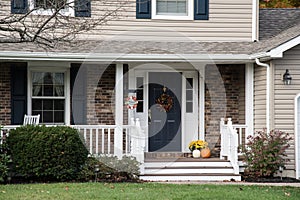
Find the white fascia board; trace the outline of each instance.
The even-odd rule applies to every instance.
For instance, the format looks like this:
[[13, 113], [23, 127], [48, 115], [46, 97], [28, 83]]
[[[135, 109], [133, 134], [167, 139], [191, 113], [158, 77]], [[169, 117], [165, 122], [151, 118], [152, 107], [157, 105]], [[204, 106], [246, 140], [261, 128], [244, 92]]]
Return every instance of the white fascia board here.
[[277, 47], [269, 51], [268, 53], [271, 58], [281, 58], [283, 57], [283, 53], [288, 50], [298, 45], [299, 43], [300, 45], [300, 35], [292, 39], [285, 43], [284, 43]]
[[112, 54], [90, 53], [60, 53], [38, 52], [0, 52], [0, 60], [6, 60], [39, 61], [58, 61], [81, 62], [112, 62], [116, 61], [121, 62], [185, 62], [189, 61], [198, 62], [206, 62], [225, 61], [232, 62], [236, 61], [243, 62], [250, 62], [251, 60], [250, 56], [246, 54], [191, 54], [193, 55], [185, 54], [178, 55], [174, 54]]

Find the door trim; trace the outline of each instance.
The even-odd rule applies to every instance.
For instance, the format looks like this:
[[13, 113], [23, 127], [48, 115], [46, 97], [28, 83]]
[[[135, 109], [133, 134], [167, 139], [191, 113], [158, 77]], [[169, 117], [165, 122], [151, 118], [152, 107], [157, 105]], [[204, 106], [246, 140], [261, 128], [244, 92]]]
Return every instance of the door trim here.
[[[204, 137], [204, 113], [200, 114], [201, 110], [205, 111], [204, 110], [204, 75], [204, 65], [198, 68], [191, 68], [185, 63], [157, 63], [153, 64], [146, 63], [139, 65], [132, 63], [131, 65], [129, 62], [129, 89], [130, 91], [135, 88], [136, 84], [136, 77], [144, 77], [144, 99], [148, 99], [144, 103], [144, 112], [140, 113], [130, 110], [128, 113], [129, 120], [132, 117], [136, 117], [140, 118], [141, 124], [145, 134], [145, 140], [146, 144], [145, 148], [145, 152], [149, 152], [148, 142], [148, 123], [142, 120], [148, 119], [148, 109], [149, 105], [148, 100], [149, 86], [148, 88], [149, 78], [149, 72], [180, 72], [184, 74], [187, 73], [194, 73], [197, 78], [195, 85], [197, 89], [195, 98], [197, 99], [196, 107], [196, 115], [197, 119], [196, 125], [198, 134], [196, 138]], [[183, 143], [186, 136], [187, 132], [183, 129], [185, 124], [182, 124], [182, 132], [181, 136], [182, 141], [181, 148], [182, 152], [190, 152], [186, 147], [188, 144]], [[183, 121], [185, 117], [185, 109], [182, 108], [181, 117], [181, 122], [184, 123]], [[182, 93], [182, 105], [186, 106], [185, 101], [185, 97]], [[186, 80], [183, 77], [182, 82], [182, 91], [184, 90], [183, 83]], [[199, 99], [200, 94], [201, 98]]]

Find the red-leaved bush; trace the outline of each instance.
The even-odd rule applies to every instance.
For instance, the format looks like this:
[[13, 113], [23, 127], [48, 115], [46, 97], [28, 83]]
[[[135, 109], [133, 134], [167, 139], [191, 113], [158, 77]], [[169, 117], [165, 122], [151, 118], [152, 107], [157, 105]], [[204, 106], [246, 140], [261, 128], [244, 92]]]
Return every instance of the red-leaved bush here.
[[257, 132], [254, 136], [248, 136], [248, 142], [246, 143], [246, 147], [242, 149], [242, 151], [245, 157], [245, 161], [247, 165], [245, 171], [245, 175], [249, 177], [272, 177], [276, 172], [280, 166], [284, 166], [285, 163], [289, 161], [286, 154], [286, 150], [290, 145], [287, 143], [292, 139], [289, 134], [278, 130], [272, 130], [269, 134], [265, 130]]

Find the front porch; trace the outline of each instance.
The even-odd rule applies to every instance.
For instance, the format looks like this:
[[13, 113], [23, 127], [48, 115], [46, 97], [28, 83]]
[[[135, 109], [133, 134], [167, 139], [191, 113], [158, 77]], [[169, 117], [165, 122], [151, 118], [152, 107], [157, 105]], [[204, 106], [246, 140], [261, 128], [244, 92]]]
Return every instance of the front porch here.
[[[100, 155], [117, 156], [120, 158], [125, 155], [135, 157], [140, 164], [141, 162], [140, 171], [142, 180], [153, 181], [219, 181], [230, 180], [241, 181], [240, 173], [240, 163], [238, 159], [238, 146], [244, 144], [247, 133], [247, 127], [244, 125], [233, 125], [229, 117], [227, 125], [222, 118], [220, 122], [221, 138], [221, 153], [219, 158], [213, 157], [205, 159], [203, 158], [192, 158], [191, 153], [169, 152], [157, 152], [149, 153], [145, 152], [146, 138], [144, 133], [140, 125], [139, 119], [131, 119], [131, 124], [119, 127], [115, 125], [72, 125], [71, 127], [77, 129], [84, 139], [85, 145], [91, 155]], [[18, 125], [4, 126], [1, 131], [1, 138], [9, 135], [9, 131], [18, 127]], [[123, 145], [119, 146], [117, 140], [123, 141]]]
[[[65, 104], [57, 112], [53, 106], [53, 113], [61, 114], [60, 122], [55, 125], [64, 124], [78, 129], [82, 135], [90, 154], [99, 154], [114, 155], [120, 158], [124, 155], [130, 155], [136, 157], [141, 164], [141, 174], [155, 177], [157, 169], [168, 168], [167, 174], [171, 173], [176, 167], [174, 177], [182, 171], [180, 178], [187, 180], [199, 173], [198, 180], [210, 180], [219, 177], [220, 173], [230, 173], [233, 179], [238, 180], [239, 168], [237, 146], [245, 143], [247, 135], [251, 134], [253, 117], [253, 64], [221, 64], [215, 65], [199, 63], [192, 65], [188, 63], [134, 63], [102, 65], [92, 63], [76, 64], [70, 64], [70, 69], [64, 66], [64, 70], [51, 68], [52, 73], [48, 73], [50, 61], [45, 68], [36, 66], [41, 63], [29, 63], [26, 70], [19, 70], [27, 67], [25, 64], [18, 64], [17, 71], [9, 72], [10, 68], [6, 66], [5, 70], [15, 76], [21, 76], [25, 79], [18, 79], [18, 83], [28, 86], [22, 92], [22, 109], [13, 108], [14, 102], [19, 101], [20, 97], [11, 100], [11, 117], [8, 111], [2, 124], [21, 124], [20, 120], [24, 115], [18, 116], [20, 109], [29, 114], [41, 114], [42, 124], [52, 125], [45, 116], [49, 110], [37, 108], [35, 102], [47, 100], [51, 97], [41, 97], [42, 80], [37, 79], [44, 74], [49, 74], [47, 78], [53, 81], [54, 93], [60, 97], [53, 97], [54, 101], [58, 99]], [[153, 165], [148, 153], [167, 152], [171, 155], [189, 154], [188, 144], [193, 140], [201, 139], [208, 142], [213, 154], [211, 161], [202, 159], [195, 161], [190, 158], [181, 159], [182, 156], [177, 156], [174, 162], [175, 166], [171, 163], [166, 163], [166, 157], [155, 162], [158, 166]], [[158, 107], [157, 99], [166, 93], [172, 99], [171, 108], [167, 110], [162, 110], [161, 103]], [[128, 109], [125, 103], [128, 97], [135, 96], [139, 104], [133, 109]], [[8, 133], [9, 129], [17, 127], [7, 125], [2, 129]], [[64, 87], [64, 94], [54, 83], [59, 82], [59, 87]], [[229, 119], [225, 121], [220, 119], [231, 117], [233, 122]], [[65, 77], [56, 80], [50, 77]], [[12, 75], [12, 79], [6, 82], [17, 80]], [[53, 122], [58, 118], [52, 117]], [[182, 174], [187, 174], [185, 179]], [[165, 166], [160, 165], [165, 162]]]

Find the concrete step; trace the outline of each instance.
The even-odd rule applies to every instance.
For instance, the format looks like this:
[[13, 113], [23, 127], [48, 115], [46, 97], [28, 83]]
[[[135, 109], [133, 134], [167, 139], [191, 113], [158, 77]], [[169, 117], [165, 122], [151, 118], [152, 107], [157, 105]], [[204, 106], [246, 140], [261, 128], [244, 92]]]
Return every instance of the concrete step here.
[[193, 158], [188, 155], [179, 153], [147, 153], [145, 158], [144, 169], [144, 174], [139, 177], [143, 180], [150, 181], [233, 181], [231, 180], [240, 181], [242, 177], [238, 174], [234, 174], [234, 171], [230, 161], [224, 160], [217, 158], [209, 158], [205, 159], [201, 158]]
[[185, 162], [179, 161], [169, 162], [163, 161], [161, 162], [145, 162], [145, 167], [148, 168], [152, 167], [153, 168], [158, 168], [175, 167], [232, 167], [229, 161], [223, 162], [212, 162], [214, 161], [206, 162]]
[[214, 174], [175, 174], [171, 175], [161, 174], [160, 175], [154, 174], [141, 175], [140, 178], [141, 180], [150, 181], [241, 181], [241, 177], [240, 175], [230, 174], [220, 174], [216, 173]]
[[198, 175], [205, 174], [213, 174], [217, 172], [219, 173], [226, 174], [230, 174], [234, 173], [234, 171], [232, 167], [229, 168], [225, 167], [167, 167], [165, 168], [145, 168], [145, 169], [144, 173], [147, 174], [186, 174], [200, 174]]

